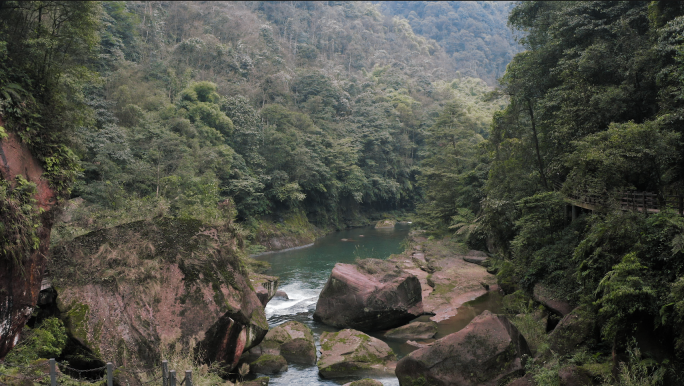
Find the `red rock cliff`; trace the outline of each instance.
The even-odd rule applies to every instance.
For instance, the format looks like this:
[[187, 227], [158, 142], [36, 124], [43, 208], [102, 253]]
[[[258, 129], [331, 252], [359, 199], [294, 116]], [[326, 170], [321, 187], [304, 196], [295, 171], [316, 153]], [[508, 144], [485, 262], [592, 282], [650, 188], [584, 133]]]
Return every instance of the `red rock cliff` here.
[[[8, 137], [0, 142], [0, 177], [13, 183], [17, 175], [21, 175], [27, 180], [36, 184], [38, 205], [45, 210], [41, 216], [41, 225], [38, 231], [40, 243], [39, 249], [33, 252], [28, 259], [23, 260], [22, 266], [17, 266], [5, 256], [0, 256], [0, 359], [4, 358], [17, 342], [20, 332], [29, 318], [37, 302], [46, 261], [46, 256], [49, 247], [52, 222], [51, 210], [55, 204], [55, 193], [42, 178], [43, 170], [39, 162], [21, 142], [15, 134], [10, 132]], [[5, 125], [0, 117], [0, 127]]]

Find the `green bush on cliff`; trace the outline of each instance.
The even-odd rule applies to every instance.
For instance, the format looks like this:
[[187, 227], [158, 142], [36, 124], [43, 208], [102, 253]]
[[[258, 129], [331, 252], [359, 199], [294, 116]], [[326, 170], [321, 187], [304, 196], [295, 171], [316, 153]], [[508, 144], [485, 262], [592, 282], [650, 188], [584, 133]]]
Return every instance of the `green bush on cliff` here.
[[26, 336], [7, 356], [5, 362], [17, 364], [27, 364], [40, 358], [55, 358], [59, 357], [67, 342], [67, 337], [65, 327], [60, 319], [52, 317], [43, 321], [43, 323], [31, 330], [27, 325], [21, 333]]
[[13, 261], [18, 267], [34, 250], [38, 249], [40, 241], [36, 233], [40, 223], [39, 212], [34, 196], [36, 192], [36, 185], [25, 180], [21, 175], [16, 175], [16, 183], [13, 188], [8, 181], [0, 180], [0, 245], [2, 245], [2, 256]]

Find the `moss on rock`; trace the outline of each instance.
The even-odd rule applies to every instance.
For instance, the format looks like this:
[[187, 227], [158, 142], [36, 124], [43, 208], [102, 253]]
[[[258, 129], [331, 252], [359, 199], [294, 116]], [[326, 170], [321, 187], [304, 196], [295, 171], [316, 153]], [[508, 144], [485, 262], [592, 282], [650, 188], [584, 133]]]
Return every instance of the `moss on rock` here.
[[319, 374], [325, 378], [334, 378], [347, 376], [351, 374], [376, 374], [391, 373], [393, 369], [392, 363], [396, 358], [395, 354], [387, 344], [356, 330], [346, 329], [335, 333], [325, 332], [321, 335], [321, 356], [318, 361]]
[[250, 364], [250, 368], [252, 372], [262, 374], [276, 374], [287, 370], [287, 361], [283, 356], [279, 355], [266, 354], [261, 356], [255, 361]]

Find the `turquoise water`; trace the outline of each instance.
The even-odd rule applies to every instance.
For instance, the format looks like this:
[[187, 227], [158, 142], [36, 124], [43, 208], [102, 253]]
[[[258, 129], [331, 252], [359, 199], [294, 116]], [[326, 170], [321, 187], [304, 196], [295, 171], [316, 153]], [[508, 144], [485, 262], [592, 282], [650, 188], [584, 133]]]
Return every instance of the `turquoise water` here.
[[[272, 268], [266, 273], [280, 278], [279, 288], [288, 294], [289, 300], [272, 299], [265, 308], [270, 328], [291, 320], [302, 322], [312, 329], [320, 350], [318, 338], [323, 331], [338, 331], [338, 329], [313, 321], [313, 315], [318, 297], [336, 263], [353, 263], [356, 258], [366, 258], [370, 257], [385, 259], [394, 254], [403, 252], [402, 242], [408, 235], [409, 225], [398, 225], [393, 229], [359, 228], [337, 232], [318, 239], [312, 246], [258, 256], [256, 259], [269, 262]], [[276, 375], [270, 375], [270, 385], [340, 385], [362, 377], [352, 377], [344, 379], [327, 380], [319, 377], [316, 366], [289, 365], [287, 372]], [[495, 309], [500, 307], [500, 298], [493, 292], [464, 305], [455, 317], [440, 323], [437, 338], [459, 330], [485, 309]], [[391, 341], [386, 341], [400, 358], [415, 349], [408, 345]], [[396, 377], [376, 378], [386, 386], [399, 386]], [[372, 334], [381, 339], [382, 333]], [[427, 319], [426, 315], [418, 319]]]

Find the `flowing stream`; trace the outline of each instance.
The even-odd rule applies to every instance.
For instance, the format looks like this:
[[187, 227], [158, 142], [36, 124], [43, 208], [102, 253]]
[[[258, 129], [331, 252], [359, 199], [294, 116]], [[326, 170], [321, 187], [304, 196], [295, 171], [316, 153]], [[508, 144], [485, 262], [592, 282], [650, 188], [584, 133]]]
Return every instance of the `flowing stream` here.
[[[401, 253], [403, 249], [400, 243], [408, 236], [409, 226], [399, 224], [393, 229], [375, 229], [371, 227], [359, 228], [337, 232], [318, 239], [313, 245], [308, 247], [261, 255], [255, 258], [271, 263], [271, 269], [265, 273], [280, 277], [279, 289], [288, 293], [289, 300], [272, 299], [266, 306], [266, 316], [271, 328], [288, 321], [295, 320], [303, 323], [312, 329], [319, 350], [319, 335], [325, 331], [337, 331], [340, 330], [317, 322], [312, 319], [318, 297], [336, 263], [353, 263], [356, 258], [375, 258], [386, 259], [392, 254]], [[492, 292], [462, 306], [457, 315], [439, 324], [436, 339], [459, 330], [464, 327], [477, 315], [487, 309], [496, 312], [500, 307], [500, 298], [497, 293]], [[271, 375], [269, 385], [340, 385], [363, 377], [357, 377], [329, 380], [319, 377], [317, 367], [292, 364], [288, 364], [288, 370], [282, 374]], [[416, 349], [408, 345], [389, 340], [386, 341], [400, 358]], [[398, 385], [398, 380], [394, 377], [389, 378], [375, 378], [387, 386]], [[382, 332], [369, 334], [382, 339]], [[421, 316], [418, 320], [427, 320], [429, 316]]]

